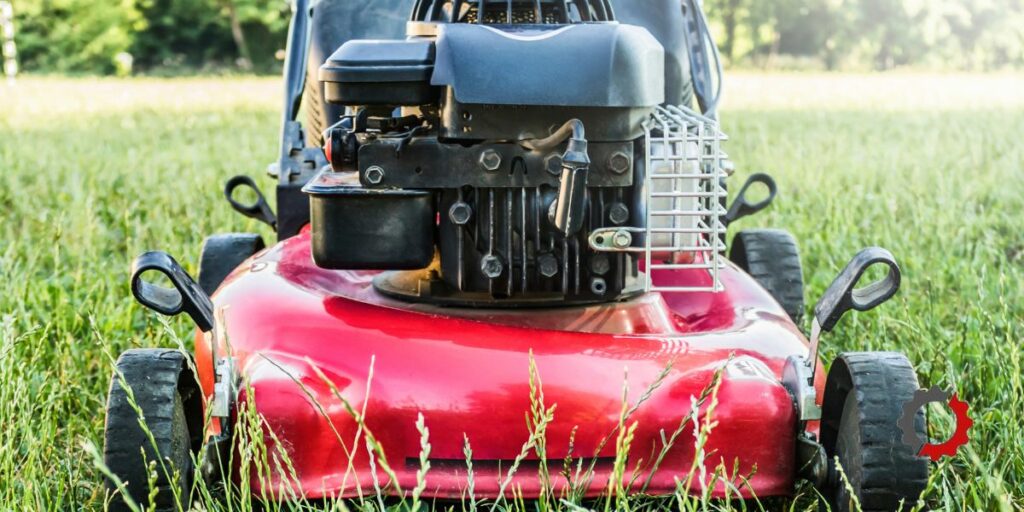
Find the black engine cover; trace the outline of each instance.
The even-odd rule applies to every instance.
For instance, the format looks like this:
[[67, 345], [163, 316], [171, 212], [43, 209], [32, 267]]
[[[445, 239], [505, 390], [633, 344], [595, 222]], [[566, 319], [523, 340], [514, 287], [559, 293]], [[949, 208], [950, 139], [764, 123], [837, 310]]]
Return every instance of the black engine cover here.
[[445, 87], [446, 94], [441, 106], [441, 137], [456, 139], [493, 139], [512, 140], [547, 136], [551, 128], [573, 117], [581, 119], [588, 128], [588, 139], [592, 141], [632, 140], [642, 134], [642, 123], [653, 108], [664, 101], [664, 52], [660, 44], [644, 28], [616, 23], [595, 23], [551, 26], [503, 26], [496, 28], [487, 25], [447, 24], [438, 26], [435, 65], [431, 84]]
[[664, 52], [662, 47], [646, 29], [636, 26], [613, 23], [531, 26], [504, 25], [499, 28], [485, 25], [463, 24], [442, 24], [437, 29], [436, 58], [432, 84], [451, 87], [460, 103], [554, 107], [652, 107], [664, 101]]

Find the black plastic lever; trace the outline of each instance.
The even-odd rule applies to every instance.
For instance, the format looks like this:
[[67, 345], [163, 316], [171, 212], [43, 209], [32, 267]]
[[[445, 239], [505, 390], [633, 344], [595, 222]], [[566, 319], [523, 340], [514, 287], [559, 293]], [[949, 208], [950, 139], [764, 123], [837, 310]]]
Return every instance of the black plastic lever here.
[[[259, 220], [267, 224], [276, 229], [277, 223], [277, 219], [270, 206], [252, 178], [245, 175], [239, 175], [231, 178], [226, 182], [224, 192], [226, 198], [234, 209], [245, 216]], [[255, 192], [257, 198], [254, 204], [244, 204], [234, 199], [233, 195], [236, 189], [241, 186], [245, 186]]]
[[[741, 188], [729, 208], [725, 216], [726, 224], [731, 223], [739, 219], [753, 214], [767, 207], [775, 198], [777, 191], [777, 187], [775, 181], [768, 174], [762, 173], [755, 173], [750, 176]], [[749, 187], [756, 183], [764, 184], [768, 191], [768, 196], [764, 199], [755, 203], [749, 202], [745, 195]]]
[[[174, 316], [183, 312], [189, 315], [201, 331], [211, 331], [214, 322], [212, 301], [173, 257], [163, 251], [150, 251], [138, 256], [132, 264], [131, 287], [132, 294], [139, 303], [163, 315]], [[146, 281], [142, 276], [148, 272], [158, 272], [167, 277], [172, 284], [173, 289]]]
[[[867, 311], [885, 302], [898, 291], [901, 280], [900, 268], [894, 257], [888, 250], [878, 247], [869, 247], [857, 253], [827, 289], [814, 308], [815, 319], [823, 331], [829, 332], [844, 314], [851, 309]], [[859, 288], [856, 285], [867, 269], [876, 264], [885, 264], [888, 268], [888, 274], [881, 279]]]

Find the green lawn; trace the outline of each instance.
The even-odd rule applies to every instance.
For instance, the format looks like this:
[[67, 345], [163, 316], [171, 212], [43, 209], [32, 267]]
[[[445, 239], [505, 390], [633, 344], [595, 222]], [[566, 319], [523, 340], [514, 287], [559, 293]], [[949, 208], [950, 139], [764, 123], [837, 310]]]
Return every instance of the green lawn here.
[[[790, 229], [801, 243], [810, 304], [852, 254], [864, 245], [885, 245], [899, 258], [904, 270], [903, 289], [894, 300], [871, 313], [851, 315], [824, 342], [824, 355], [830, 359], [841, 350], [903, 350], [916, 365], [922, 384], [954, 388], [970, 405], [975, 424], [970, 442], [957, 457], [935, 464], [927, 501], [938, 510], [1024, 510], [1024, 104], [1024, 76], [908, 75], [760, 75], [739, 73], [728, 77], [723, 119], [740, 179], [755, 171], [769, 171], [779, 183], [780, 195], [768, 212], [740, 221], [734, 228], [766, 226]], [[101, 510], [104, 490], [86, 445], [101, 445], [104, 404], [113, 357], [128, 347], [173, 346], [175, 341], [157, 317], [133, 303], [127, 288], [129, 260], [145, 249], [167, 249], [194, 272], [202, 237], [217, 231], [256, 231], [271, 239], [268, 229], [232, 212], [220, 195], [224, 180], [239, 172], [261, 177], [276, 151], [280, 84], [273, 79], [77, 80], [26, 78], [11, 89], [0, 84], [0, 396], [0, 510]], [[937, 437], [948, 431], [949, 415], [937, 408], [931, 416]], [[186, 319], [170, 323], [179, 336], [187, 333]]]

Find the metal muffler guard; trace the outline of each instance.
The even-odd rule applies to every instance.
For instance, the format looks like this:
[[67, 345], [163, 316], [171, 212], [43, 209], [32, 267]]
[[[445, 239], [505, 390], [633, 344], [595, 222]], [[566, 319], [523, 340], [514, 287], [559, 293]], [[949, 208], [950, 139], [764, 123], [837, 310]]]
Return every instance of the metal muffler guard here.
[[[727, 195], [721, 183], [727, 174], [725, 167], [728, 156], [719, 147], [727, 138], [720, 130], [717, 122], [683, 106], [658, 107], [644, 125], [645, 146], [644, 207], [644, 226], [601, 228], [590, 232], [589, 245], [594, 251], [643, 253], [647, 277], [644, 290], [668, 292], [723, 291], [719, 270], [724, 264], [721, 254], [725, 248], [721, 238], [726, 229], [723, 220], [726, 213], [720, 202]], [[653, 271], [688, 269], [706, 270], [711, 278], [709, 286], [656, 286], [650, 278]]]

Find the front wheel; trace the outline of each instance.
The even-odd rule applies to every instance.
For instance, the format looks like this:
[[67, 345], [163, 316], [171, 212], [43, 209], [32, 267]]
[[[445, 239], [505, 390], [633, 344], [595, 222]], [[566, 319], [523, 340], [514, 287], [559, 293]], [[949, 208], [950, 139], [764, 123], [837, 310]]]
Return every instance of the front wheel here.
[[130, 511], [126, 496], [146, 510], [172, 511], [189, 509], [191, 490], [195, 472], [193, 461], [202, 441], [202, 397], [186, 356], [176, 350], [158, 349], [136, 349], [126, 351], [118, 359], [108, 395], [104, 436], [104, 462], [108, 469], [122, 484], [120, 490], [117, 482], [108, 480], [108, 488], [114, 495], [110, 510]]
[[[821, 442], [829, 459], [829, 479], [822, 490], [831, 511], [845, 512], [860, 510], [866, 512], [908, 510], [915, 505], [928, 480], [928, 459], [917, 455], [916, 448], [903, 443], [901, 430], [897, 423], [901, 416], [904, 403], [911, 400], [918, 387], [918, 381], [912, 365], [903, 354], [892, 352], [843, 353], [834, 362], [827, 376], [822, 408]], [[914, 426], [919, 437], [924, 438], [924, 411], [918, 411]], [[837, 461], [846, 480], [835, 467]]]

